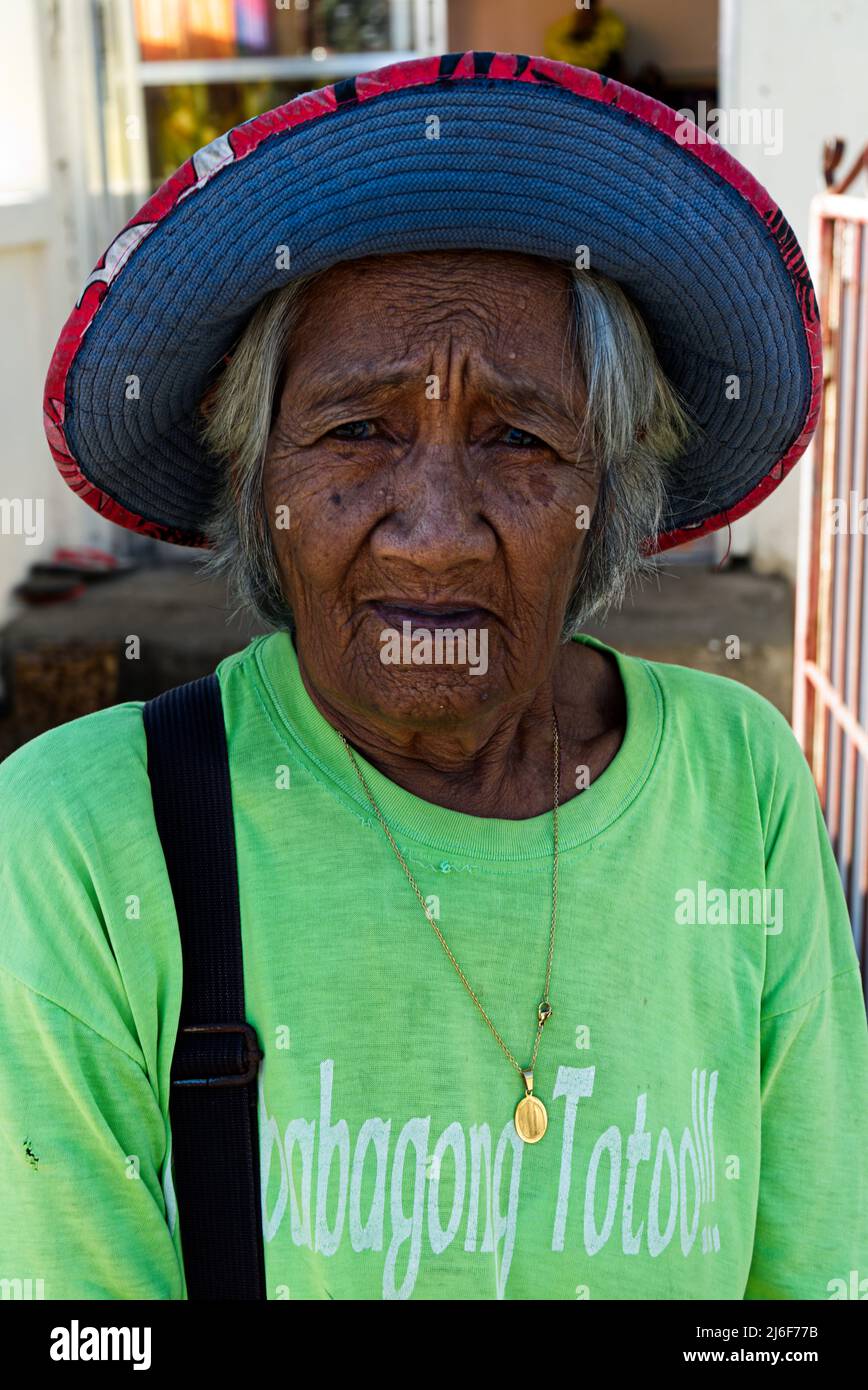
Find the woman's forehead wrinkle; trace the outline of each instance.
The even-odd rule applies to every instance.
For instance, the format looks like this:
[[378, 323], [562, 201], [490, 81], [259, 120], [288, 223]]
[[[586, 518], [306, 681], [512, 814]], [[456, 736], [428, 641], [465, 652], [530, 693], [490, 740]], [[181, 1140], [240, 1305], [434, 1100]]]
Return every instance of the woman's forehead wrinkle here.
[[341, 263], [320, 275], [305, 309], [310, 322], [319, 332], [324, 318], [333, 320], [333, 344], [339, 348], [379, 341], [406, 352], [443, 332], [460, 328], [463, 334], [501, 337], [511, 332], [522, 346], [530, 336], [549, 335], [560, 320], [566, 328], [569, 317], [570, 295], [561, 267], [529, 258], [470, 252], [429, 257], [408, 255], [381, 258], [379, 265], [361, 261]]
[[[339, 367], [326, 365], [290, 396], [293, 407], [311, 413], [354, 403], [374, 403], [406, 393], [419, 395], [420, 403], [430, 404], [432, 398], [424, 393], [430, 373], [425, 365], [384, 371], [373, 366], [346, 370]], [[468, 401], [479, 398], [546, 415], [555, 422], [575, 424], [578, 418], [577, 403], [565, 392], [549, 388], [539, 380], [486, 368], [469, 359], [462, 369], [460, 380], [460, 397]], [[437, 401], [448, 401], [450, 394], [448, 374], [443, 379]]]
[[[295, 402], [309, 410], [389, 393], [396, 393], [407, 387], [423, 390], [431, 370], [436, 369], [435, 352], [414, 362], [386, 363], [375, 361], [336, 362], [333, 358], [322, 358], [301, 372]], [[557, 418], [574, 420], [576, 404], [552, 364], [551, 380], [546, 380], [547, 373], [531, 376], [525, 369], [505, 361], [501, 364], [486, 361], [484, 352], [461, 352], [458, 376], [461, 393], [465, 395], [483, 394], [492, 399], [501, 400], [518, 408], [531, 407], [541, 408]], [[447, 365], [439, 399], [447, 399], [451, 375]]]
[[419, 379], [419, 369], [406, 364], [402, 366], [384, 366], [368, 363], [343, 363], [325, 360], [317, 363], [315, 368], [301, 380], [296, 402], [311, 410], [398, 390]]
[[552, 372], [552, 386], [547, 385], [540, 377], [531, 377], [520, 369], [513, 370], [508, 367], [504, 370], [482, 364], [476, 367], [475, 376], [478, 384], [492, 396], [501, 398], [518, 408], [530, 406], [542, 407], [552, 415], [574, 421], [576, 414], [576, 404], [569, 392], [565, 390], [559, 374]]

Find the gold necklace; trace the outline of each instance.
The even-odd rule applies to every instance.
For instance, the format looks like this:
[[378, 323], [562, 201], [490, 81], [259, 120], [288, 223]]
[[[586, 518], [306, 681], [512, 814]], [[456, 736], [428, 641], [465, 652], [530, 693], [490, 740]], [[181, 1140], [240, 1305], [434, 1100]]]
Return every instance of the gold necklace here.
[[525, 1143], [537, 1143], [543, 1136], [547, 1127], [547, 1111], [542, 1101], [533, 1094], [533, 1073], [543, 1027], [553, 1013], [549, 998], [550, 982], [554, 948], [558, 881], [558, 817], [560, 764], [559, 751], [559, 728], [556, 714], [553, 708], [554, 791], [553, 806], [553, 874], [551, 926], [544, 995], [537, 1009], [537, 1032], [529, 1067], [522, 1067], [505, 1044], [482, 1005], [429, 911], [416, 882], [393, 838], [357, 762], [352, 750], [344, 735], [338, 732], [373, 809], [421, 905], [426, 918], [438, 937], [448, 957], [504, 1054], [523, 1079], [526, 1093], [517, 1104], [514, 1116], [515, 1128]]

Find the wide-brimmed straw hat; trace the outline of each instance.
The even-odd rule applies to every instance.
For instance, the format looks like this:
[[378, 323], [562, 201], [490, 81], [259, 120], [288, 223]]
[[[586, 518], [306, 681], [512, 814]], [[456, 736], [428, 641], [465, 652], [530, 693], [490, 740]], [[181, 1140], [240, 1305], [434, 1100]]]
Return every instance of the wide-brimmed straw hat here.
[[205, 545], [204, 525], [216, 497], [220, 465], [201, 443], [199, 402], [259, 300], [291, 280], [359, 256], [400, 252], [473, 249], [524, 252], [572, 266], [579, 246], [589, 248], [590, 268], [616, 280], [643, 314], [662, 365], [701, 428], [670, 469], [664, 529], [647, 544], [662, 550], [723, 526], [756, 506], [778, 485], [804, 450], [816, 424], [822, 379], [820, 330], [814, 293], [799, 244], [772, 197], [739, 162], [677, 112], [626, 86], [566, 64], [524, 55], [466, 52], [399, 63], [306, 94], [229, 131], [189, 158], [143, 206], [100, 258], [60, 336], [45, 384], [45, 423], [53, 456], [68, 485], [104, 516], [136, 531], [180, 544]]

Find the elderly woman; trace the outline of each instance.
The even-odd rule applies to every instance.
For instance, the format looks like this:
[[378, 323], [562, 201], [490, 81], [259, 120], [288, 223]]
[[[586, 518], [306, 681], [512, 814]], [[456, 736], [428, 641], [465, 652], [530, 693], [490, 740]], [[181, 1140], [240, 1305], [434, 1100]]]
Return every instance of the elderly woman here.
[[184, 544], [203, 545], [269, 630], [195, 686], [79, 719], [21, 748], [2, 768], [2, 1273], [40, 1276], [46, 1298], [819, 1299], [853, 1296], [851, 1271], [865, 1271], [868, 1042], [860, 979], [844, 898], [808, 767], [786, 721], [761, 697], [732, 681], [627, 656], [580, 632], [662, 549], [726, 524], [771, 492], [805, 447], [816, 421], [820, 375], [817, 311], [800, 251], [773, 201], [729, 155], [639, 93], [546, 59], [474, 53], [401, 65], [311, 94], [236, 129], [184, 165], [122, 232], [91, 276], [56, 349], [45, 394], [49, 440], [67, 482], [113, 521]]

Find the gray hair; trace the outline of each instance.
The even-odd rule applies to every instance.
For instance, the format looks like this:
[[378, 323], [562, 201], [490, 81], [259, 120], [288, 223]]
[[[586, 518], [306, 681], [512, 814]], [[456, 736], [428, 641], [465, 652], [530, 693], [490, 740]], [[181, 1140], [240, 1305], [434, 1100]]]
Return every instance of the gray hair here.
[[[685, 405], [662, 371], [643, 319], [618, 284], [594, 271], [572, 271], [573, 327], [568, 352], [582, 379], [584, 412], [577, 463], [589, 453], [599, 471], [599, 490], [574, 587], [567, 606], [562, 633], [566, 641], [593, 615], [602, 616], [622, 602], [632, 583], [657, 569], [647, 545], [659, 532], [665, 506], [667, 465], [683, 448], [693, 427]], [[270, 293], [260, 303], [242, 333], [221, 378], [210, 390], [202, 440], [223, 469], [217, 502], [204, 528], [212, 546], [203, 563], [204, 572], [225, 576], [238, 607], [252, 610], [268, 628], [293, 628], [292, 613], [283, 592], [279, 568], [269, 532], [263, 498], [264, 468], [270, 431], [277, 408], [287, 355], [308, 287], [319, 275], [310, 275]]]

